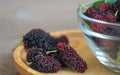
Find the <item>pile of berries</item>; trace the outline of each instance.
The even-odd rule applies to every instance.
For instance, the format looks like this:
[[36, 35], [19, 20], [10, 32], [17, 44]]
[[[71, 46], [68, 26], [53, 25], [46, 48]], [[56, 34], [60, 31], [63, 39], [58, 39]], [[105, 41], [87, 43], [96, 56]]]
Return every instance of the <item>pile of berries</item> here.
[[62, 67], [68, 67], [75, 71], [83, 73], [87, 69], [87, 65], [86, 63], [76, 52], [69, 44], [69, 41], [67, 37], [63, 35], [64, 36], [58, 37], [54, 37], [52, 36], [48, 33], [41, 29], [34, 29], [32, 30], [25, 35], [23, 37], [24, 48], [27, 50], [27, 54], [26, 58], [29, 63], [30, 63], [30, 67], [31, 67], [36, 70], [42, 72], [49, 73], [58, 72], [61, 68]]
[[[87, 14], [85, 15], [91, 18], [103, 21], [114, 23], [116, 23], [116, 18], [115, 14], [111, 9], [111, 8], [110, 4], [106, 3], [103, 3], [101, 4], [97, 7], [92, 7], [88, 8], [85, 14]], [[93, 31], [101, 33], [105, 33], [105, 31], [109, 26], [101, 24], [102, 23], [97, 23], [93, 22], [89, 24], [91, 25], [90, 26]]]
[[[115, 0], [117, 1], [112, 4], [110, 4], [106, 2], [99, 4], [101, 5], [96, 6], [92, 6], [87, 9], [85, 13], [85, 15], [91, 18], [99, 20], [108, 22], [113, 23], [120, 23], [120, 0]], [[105, 34], [105, 35], [116, 36], [120, 37], [120, 27], [116, 26], [113, 26], [105, 25], [101, 23], [92, 22], [88, 22], [89, 25], [91, 29], [95, 32]], [[100, 48], [104, 48], [104, 50], [112, 51], [113, 53], [113, 49], [117, 54], [117, 52], [119, 49], [119, 44], [120, 44], [119, 42], [110, 40], [102, 39], [96, 37], [92, 37], [95, 42], [96, 42], [97, 46], [100, 46]], [[115, 58], [117, 57], [112, 57]]]
[[[112, 4], [112, 5], [108, 3], [102, 3], [97, 7], [92, 6], [87, 9], [85, 13], [85, 15], [91, 18], [99, 20], [108, 22], [113, 23], [120, 23], [120, 0], [115, 0], [117, 1]], [[120, 33], [120, 27], [113, 27], [108, 25], [104, 25], [100, 23], [90, 22], [92, 23], [89, 23], [91, 29], [96, 32], [105, 34], [109, 35], [108, 33], [104, 31], [108, 31], [106, 30], [110, 28], [113, 29], [109, 32], [111, 33], [111, 32], [114, 34], [109, 34], [112, 35], [119, 36], [120, 35], [119, 31]]]

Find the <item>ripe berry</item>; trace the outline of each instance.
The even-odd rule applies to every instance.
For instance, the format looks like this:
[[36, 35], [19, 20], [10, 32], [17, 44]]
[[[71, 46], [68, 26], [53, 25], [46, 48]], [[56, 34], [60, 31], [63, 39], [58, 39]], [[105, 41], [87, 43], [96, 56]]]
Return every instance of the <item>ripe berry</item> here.
[[117, 10], [120, 11], [120, 0], [116, 0], [116, 2], [112, 4], [112, 7], [111, 7], [114, 12]]
[[110, 7], [111, 7], [109, 3], [103, 3], [99, 5], [98, 9], [102, 12], [103, 12], [110, 9]]
[[34, 29], [29, 32], [23, 37], [24, 47], [27, 49], [34, 47], [40, 48], [43, 49], [44, 53], [45, 53], [49, 50], [54, 50], [55, 49], [55, 45], [56, 43], [54, 37], [50, 36], [50, 34], [40, 29]]
[[107, 10], [105, 17], [105, 21], [109, 22], [114, 23], [116, 22], [116, 18], [113, 11], [109, 10], [108, 12]]
[[30, 48], [27, 53], [26, 59], [27, 57], [28, 62], [32, 62], [37, 55], [43, 55], [42, 51], [43, 53], [43, 50], [39, 48]]
[[72, 69], [82, 73], [85, 72], [86, 68], [87, 70], [87, 65], [85, 61], [79, 56], [73, 48], [68, 45], [64, 43], [58, 43], [57, 46], [58, 51], [59, 49], [59, 53], [63, 61], [66, 65], [67, 66]]
[[98, 14], [93, 17], [93, 18], [98, 20], [102, 20], [103, 21], [104, 20], [104, 16], [106, 15], [103, 14]]
[[117, 10], [118, 12], [116, 18], [116, 22], [119, 23], [120, 21], [120, 0], [116, 0], [116, 2], [112, 4], [111, 8], [112, 10], [112, 12], [113, 10], [115, 14]]
[[[115, 17], [114, 13], [112, 11], [108, 10], [108, 11], [101, 13], [99, 13], [92, 17], [92, 18], [103, 21], [115, 23], [116, 18]], [[106, 25], [100, 24], [102, 23], [97, 23], [91, 22], [90, 25], [91, 29], [96, 32], [103, 33], [104, 31], [108, 26]], [[91, 12], [91, 14], [92, 14], [92, 13]]]
[[49, 39], [49, 34], [45, 33], [43, 30], [39, 29], [34, 29], [32, 30], [25, 35], [23, 36], [23, 40], [25, 48], [30, 48], [35, 47], [42, 48], [42, 44], [44, 40], [45, 41], [48, 37]]
[[107, 27], [102, 24], [98, 23], [91, 23], [90, 27], [91, 27], [92, 30], [96, 32], [103, 33], [105, 28]]
[[32, 68], [36, 70], [41, 72], [45, 72], [50, 73], [59, 71], [61, 66], [59, 62], [52, 57], [48, 56], [38, 55], [38, 57], [37, 55], [31, 65]]
[[93, 18], [93, 17], [99, 13], [99, 12], [96, 8], [92, 7], [88, 8], [85, 14], [89, 17]]

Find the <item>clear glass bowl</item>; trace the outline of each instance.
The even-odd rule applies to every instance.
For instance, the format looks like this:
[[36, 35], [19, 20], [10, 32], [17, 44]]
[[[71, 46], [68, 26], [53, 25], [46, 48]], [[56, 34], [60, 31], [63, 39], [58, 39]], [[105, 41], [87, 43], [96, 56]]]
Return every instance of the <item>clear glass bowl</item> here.
[[[90, 18], [85, 15], [84, 16], [84, 12], [87, 11], [81, 7], [79, 7], [77, 11], [78, 19], [78, 26], [80, 29], [84, 34], [84, 36], [91, 50], [94, 54], [95, 56], [99, 61], [101, 63], [107, 67], [111, 69], [116, 72], [119, 72], [120, 74], [120, 24], [115, 23], [111, 23], [107, 22], [94, 19]], [[96, 30], [96, 32], [91, 29], [90, 27], [92, 24], [96, 25], [100, 24], [105, 27], [106, 27], [106, 31], [105, 29], [104, 32], [97, 32]], [[91, 6], [94, 1], [90, 2], [86, 4], [83, 4], [89, 7]]]

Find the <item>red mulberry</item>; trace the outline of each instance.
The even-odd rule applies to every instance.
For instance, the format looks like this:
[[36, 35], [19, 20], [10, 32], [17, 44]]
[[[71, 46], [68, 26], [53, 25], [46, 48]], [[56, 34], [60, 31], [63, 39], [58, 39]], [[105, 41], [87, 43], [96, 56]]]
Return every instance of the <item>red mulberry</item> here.
[[103, 33], [105, 28], [107, 27], [103, 26], [103, 24], [97, 23], [91, 23], [90, 27], [91, 27], [92, 30], [96, 32]]
[[102, 12], [104, 12], [110, 9], [110, 7], [111, 7], [109, 3], [103, 3], [99, 5], [98, 9]]
[[64, 43], [59, 43], [58, 45], [57, 43], [57, 48], [59, 51], [60, 55], [62, 59], [66, 65], [67, 66], [72, 69], [82, 73], [83, 71], [84, 73], [87, 68], [87, 65], [85, 61], [79, 56], [73, 48], [68, 45]]
[[43, 55], [42, 51], [43, 53], [43, 50], [39, 48], [30, 48], [27, 53], [26, 59], [27, 57], [28, 62], [32, 62], [37, 55], [41, 55], [42, 54]]
[[43, 72], [49, 73], [56, 72], [59, 70], [60, 70], [61, 66], [60, 63], [53, 58], [49, 56], [38, 55], [38, 57], [37, 55], [31, 65], [32, 68], [38, 71]]
[[56, 71], [60, 70], [61, 64], [54, 58], [49, 56], [42, 53], [43, 50], [39, 48], [33, 48], [29, 49], [26, 57], [28, 61], [28, 62], [32, 63], [29, 65], [34, 69], [41, 72], [58, 72]]

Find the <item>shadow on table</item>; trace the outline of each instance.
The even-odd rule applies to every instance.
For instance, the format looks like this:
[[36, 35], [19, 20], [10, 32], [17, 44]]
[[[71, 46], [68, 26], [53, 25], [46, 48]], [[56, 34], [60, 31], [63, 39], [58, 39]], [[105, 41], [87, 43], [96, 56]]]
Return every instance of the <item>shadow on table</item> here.
[[7, 54], [0, 55], [0, 75], [20, 75], [17, 71], [14, 65], [12, 54], [13, 53], [5, 53]]

